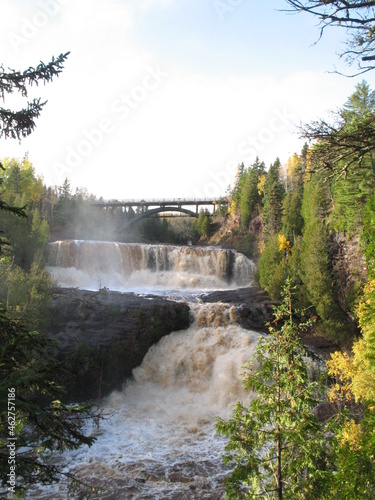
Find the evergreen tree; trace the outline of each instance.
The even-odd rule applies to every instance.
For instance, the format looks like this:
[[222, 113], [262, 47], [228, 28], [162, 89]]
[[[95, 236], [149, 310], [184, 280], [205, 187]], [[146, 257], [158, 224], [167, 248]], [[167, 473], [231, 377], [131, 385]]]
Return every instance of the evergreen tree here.
[[[54, 77], [60, 74], [63, 68], [64, 63], [70, 52], [59, 55], [56, 59], [52, 57], [52, 61], [46, 64], [40, 62], [36, 68], [30, 67], [26, 70], [22, 72], [13, 70], [5, 71], [3, 65], [0, 66], [0, 99], [4, 101], [6, 95], [18, 92], [24, 97], [28, 98], [28, 87], [52, 81]], [[27, 107], [14, 111], [0, 107], [0, 137], [6, 137], [14, 138], [19, 140], [30, 135], [36, 126], [35, 121], [39, 116], [46, 103], [37, 98], [32, 101], [27, 103]]]
[[[16, 320], [10, 317], [9, 312], [0, 305], [0, 474], [0, 479], [4, 486], [9, 486], [9, 444], [13, 443], [16, 449], [15, 474], [17, 481], [12, 491], [19, 495], [28, 485], [37, 483], [46, 484], [58, 480], [65, 474], [49, 460], [52, 452], [67, 449], [75, 449], [84, 444], [90, 445], [93, 441], [93, 437], [86, 437], [82, 432], [82, 424], [89, 416], [89, 408], [81, 406], [67, 406], [58, 401], [64, 391], [53, 382], [57, 372], [61, 369], [48, 352], [54, 346], [53, 342], [37, 332], [30, 332], [22, 320]], [[9, 412], [16, 418], [9, 420]], [[11, 410], [7, 402], [11, 401]], [[46, 401], [42, 405], [41, 400]]]
[[231, 196], [233, 201], [235, 202], [236, 206], [239, 206], [240, 204], [242, 194], [242, 190], [244, 185], [246, 173], [244, 164], [243, 162], [238, 166], [235, 178], [234, 186], [232, 190]]
[[282, 203], [284, 191], [280, 181], [280, 170], [281, 164], [279, 159], [277, 158], [275, 162], [271, 165], [267, 174], [264, 190], [263, 213], [264, 232], [266, 237], [277, 233], [280, 231], [282, 222]]
[[329, 231], [327, 222], [330, 206], [330, 196], [329, 187], [320, 174], [314, 173], [305, 185], [302, 207], [302, 213], [304, 220], [304, 228], [303, 232], [304, 246], [302, 255], [303, 263], [303, 280], [307, 290], [308, 298], [315, 308], [317, 313], [322, 320], [326, 334], [333, 336], [343, 336], [354, 329], [354, 325], [350, 324], [345, 314], [340, 308], [337, 301], [337, 294], [334, 288], [330, 265], [330, 259], [328, 247]]
[[254, 216], [261, 206], [262, 196], [259, 190], [258, 186], [260, 178], [265, 173], [265, 166], [263, 162], [260, 162], [257, 156], [255, 163], [250, 167], [246, 173], [240, 201], [241, 216], [243, 224], [246, 228], [249, 225], [250, 219]]
[[[283, 292], [283, 300], [281, 305], [275, 308], [274, 317], [274, 326], [270, 326], [270, 335], [259, 342], [254, 360], [243, 377], [246, 389], [255, 393], [249, 408], [238, 402], [229, 421], [218, 418], [217, 431], [229, 437], [224, 462], [236, 465], [231, 475], [226, 481], [227, 487], [226, 493], [229, 498], [267, 498], [312, 499], [321, 498], [331, 474], [327, 467], [328, 447], [325, 443], [326, 438], [313, 409], [321, 395], [321, 388], [318, 382], [310, 381], [308, 374], [308, 364], [300, 338], [301, 332], [306, 325], [295, 323], [292, 311], [292, 291], [288, 280]], [[255, 362], [261, 367], [255, 369]]]
[[297, 236], [301, 235], [304, 221], [301, 214], [302, 202], [302, 198], [298, 191], [294, 192], [288, 192], [285, 196], [283, 203], [282, 228], [283, 233], [290, 242], [294, 242]]
[[[12, 309], [0, 304], [0, 480], [10, 495], [19, 496], [29, 484], [39, 483], [46, 484], [58, 480], [63, 474], [62, 470], [50, 460], [52, 452], [60, 452], [66, 449], [75, 449], [84, 444], [90, 445], [94, 439], [82, 433], [82, 424], [88, 416], [89, 408], [75, 405], [64, 406], [59, 399], [64, 392], [53, 381], [58, 369], [56, 361], [52, 356], [54, 344], [44, 336], [30, 329], [23, 319], [15, 318]], [[60, 56], [47, 65], [40, 63], [36, 69], [30, 68], [22, 73], [11, 70], [8, 74], [0, 67], [0, 96], [4, 101], [5, 95], [17, 91], [27, 98], [28, 85], [47, 82], [60, 73], [67, 54]], [[4, 136], [19, 139], [31, 133], [44, 104], [37, 98], [26, 108], [15, 112], [0, 108], [0, 137]], [[26, 216], [25, 207], [15, 207], [5, 198], [10, 194], [2, 189], [7, 180], [3, 176], [0, 180], [0, 209], [5, 217]], [[37, 201], [40, 183], [36, 183], [37, 189], [28, 192], [22, 184], [22, 167], [21, 170], [21, 193], [19, 193], [19, 182], [15, 183], [15, 195], [27, 194], [31, 205]], [[31, 231], [36, 240], [44, 240], [46, 235], [45, 228], [36, 214]], [[28, 185], [33, 173], [27, 158], [23, 159], [25, 185]], [[9, 462], [10, 454], [10, 439], [15, 452], [15, 463]], [[34, 297], [39, 293], [33, 288]], [[13, 181], [18, 178], [18, 172]], [[4, 264], [4, 257], [0, 262]]]
[[369, 84], [363, 79], [362, 82], [356, 85], [354, 93], [349, 97], [347, 101], [344, 105], [341, 111], [341, 115], [345, 120], [346, 124], [354, 123], [356, 119], [369, 115], [375, 111], [375, 91], [371, 90]]
[[279, 299], [283, 284], [288, 274], [287, 263], [283, 253], [279, 251], [278, 240], [278, 235], [270, 235], [267, 241], [266, 245], [260, 257], [258, 264], [258, 278], [260, 286], [266, 290], [272, 299]]
[[[348, 168], [346, 175], [334, 180], [332, 189], [334, 201], [334, 207], [332, 213], [332, 225], [336, 230], [351, 233], [356, 232], [361, 224], [364, 206], [368, 198], [372, 193], [375, 187], [375, 163], [371, 152], [361, 158], [361, 168]], [[369, 85], [364, 81], [357, 85], [355, 91], [349, 98], [340, 113], [342, 120], [342, 130], [349, 134], [351, 133], [356, 134], [358, 128], [363, 121], [371, 120], [375, 112], [375, 92], [370, 90]], [[342, 159], [340, 163], [345, 163]]]
[[292, 157], [288, 159], [286, 179], [286, 194], [283, 201], [282, 230], [288, 241], [293, 243], [296, 237], [302, 234], [303, 220], [301, 213], [303, 190], [304, 181], [303, 178], [303, 159], [295, 153]]
[[[0, 211], [5, 213], [6, 217], [9, 214], [15, 215], [20, 218], [26, 218], [27, 216], [25, 210], [26, 207], [18, 207], [8, 203], [4, 199], [4, 179], [0, 174]], [[4, 235], [4, 231], [3, 220], [2, 225], [0, 229], [0, 254], [1, 254], [5, 245], [9, 245], [9, 241]], [[5, 170], [1, 162], [0, 163], [0, 173]]]
[[203, 236], [207, 236], [209, 232], [210, 224], [210, 215], [207, 209], [203, 210], [202, 208], [199, 213], [199, 215], [194, 225], [195, 228], [199, 235]]

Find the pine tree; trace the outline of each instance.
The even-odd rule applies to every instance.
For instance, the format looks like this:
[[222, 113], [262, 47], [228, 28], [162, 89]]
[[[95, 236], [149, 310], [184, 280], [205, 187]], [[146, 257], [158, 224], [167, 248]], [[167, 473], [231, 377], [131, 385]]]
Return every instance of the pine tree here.
[[[75, 449], [85, 444], [90, 445], [94, 438], [86, 436], [82, 430], [82, 425], [89, 416], [90, 407], [62, 404], [60, 399], [64, 392], [53, 380], [59, 368], [51, 354], [55, 344], [45, 336], [30, 330], [25, 321], [12, 315], [12, 310], [0, 304], [0, 481], [9, 492], [19, 497], [29, 484], [39, 483], [44, 484], [59, 480], [64, 473], [59, 467], [50, 461], [51, 452], [60, 452], [66, 449]], [[60, 56], [47, 65], [40, 63], [36, 69], [30, 68], [22, 73], [11, 70], [8, 74], [0, 67], [0, 96], [4, 101], [5, 95], [17, 91], [27, 98], [29, 85], [49, 82], [62, 71], [63, 64], [68, 54]], [[34, 99], [27, 107], [18, 111], [11, 111], [0, 108], [0, 136], [20, 139], [30, 134], [35, 126], [35, 121], [44, 105], [39, 99]], [[7, 195], [3, 189], [0, 193], [0, 210], [7, 216], [27, 217], [25, 207], [16, 207], [3, 199]], [[37, 216], [33, 226], [35, 240], [45, 240], [47, 228], [38, 222]], [[27, 183], [32, 175], [32, 169], [26, 157], [23, 162]], [[36, 184], [37, 189], [27, 193], [31, 205], [39, 192], [40, 183]], [[10, 441], [16, 450], [16, 463], [10, 463]], [[17, 479], [12, 485], [8, 482], [12, 471]], [[4, 186], [5, 179], [0, 177], [0, 189]], [[66, 473], [74, 482], [75, 478]], [[33, 293], [38, 293], [34, 286]]]
[[234, 185], [231, 194], [232, 200], [235, 202], [236, 206], [239, 206], [241, 199], [243, 186], [245, 181], [245, 173], [246, 175], [245, 168], [243, 161], [238, 167], [236, 173]]
[[[370, 152], [362, 157], [360, 163], [361, 168], [351, 168], [347, 170], [346, 175], [335, 180], [332, 187], [334, 202], [334, 208], [332, 212], [332, 225], [336, 230], [348, 233], [356, 233], [361, 224], [364, 206], [368, 198], [372, 193], [375, 187], [375, 164], [372, 153]], [[372, 119], [375, 114], [375, 92], [370, 90], [369, 85], [364, 81], [357, 85], [355, 91], [350, 97], [340, 112], [343, 123], [342, 130], [349, 134], [357, 134], [358, 130], [362, 123]], [[345, 164], [345, 160], [341, 160], [341, 164]]]
[[250, 220], [258, 211], [261, 205], [262, 199], [262, 195], [259, 191], [259, 187], [258, 187], [261, 176], [264, 175], [265, 169], [264, 163], [259, 161], [257, 156], [255, 163], [250, 167], [246, 173], [240, 201], [241, 216], [243, 224], [246, 228], [249, 224]]
[[[9, 442], [14, 443], [16, 447], [16, 473], [17, 481], [15, 491], [19, 494], [30, 484], [40, 483], [45, 484], [58, 480], [64, 475], [60, 468], [49, 461], [51, 452], [67, 449], [75, 449], [84, 444], [90, 445], [93, 441], [92, 437], [85, 436], [82, 432], [82, 424], [89, 416], [90, 407], [84, 406], [63, 405], [58, 399], [64, 394], [64, 390], [53, 382], [57, 372], [61, 369], [48, 352], [54, 346], [53, 342], [37, 332], [30, 332], [23, 321], [11, 318], [9, 312], [0, 305], [0, 472], [0, 479], [5, 487], [9, 479]], [[10, 410], [15, 420], [8, 418]], [[8, 401], [12, 404], [10, 409]], [[45, 403], [41, 404], [42, 399]]]
[[266, 237], [278, 233], [281, 228], [282, 220], [282, 203], [284, 192], [280, 180], [280, 170], [281, 164], [279, 159], [277, 158], [275, 162], [271, 165], [267, 174], [264, 190], [263, 213], [264, 232]]
[[[308, 324], [296, 324], [292, 312], [292, 290], [287, 280], [283, 293], [283, 300], [281, 306], [275, 308], [273, 326], [269, 326], [270, 334], [267, 338], [259, 340], [255, 358], [244, 375], [244, 384], [247, 390], [254, 391], [255, 395], [248, 407], [238, 402], [229, 421], [218, 418], [217, 430], [229, 438], [224, 461], [235, 466], [231, 476], [226, 480], [227, 488], [226, 492], [229, 498], [268, 498], [311, 499], [322, 498], [326, 482], [330, 479], [331, 474], [326, 465], [328, 457], [324, 433], [313, 409], [321, 395], [320, 383], [309, 380], [307, 363], [301, 340], [301, 332]], [[261, 368], [255, 368], [256, 362]]]
[[[70, 53], [60, 54], [57, 58], [46, 64], [40, 62], [36, 68], [30, 67], [26, 70], [22, 72], [13, 70], [5, 71], [3, 65], [0, 66], [0, 99], [4, 101], [6, 95], [18, 92], [24, 97], [28, 98], [28, 87], [52, 81], [53, 77], [57, 76], [61, 73], [65, 61]], [[0, 107], [0, 137], [11, 138], [19, 140], [31, 134], [36, 125], [35, 121], [39, 116], [46, 102], [41, 102], [40, 98], [34, 98], [31, 102], [27, 102], [27, 107], [14, 111]]]
[[356, 85], [354, 93], [349, 97], [347, 101], [344, 105], [341, 111], [341, 115], [345, 120], [347, 124], [353, 123], [357, 119], [363, 117], [372, 113], [375, 111], [375, 91], [371, 90], [369, 84], [363, 79], [362, 82]]
[[203, 210], [202, 208], [199, 213], [198, 217], [194, 225], [195, 228], [199, 235], [203, 236], [207, 236], [209, 232], [210, 224], [210, 215], [207, 209]]

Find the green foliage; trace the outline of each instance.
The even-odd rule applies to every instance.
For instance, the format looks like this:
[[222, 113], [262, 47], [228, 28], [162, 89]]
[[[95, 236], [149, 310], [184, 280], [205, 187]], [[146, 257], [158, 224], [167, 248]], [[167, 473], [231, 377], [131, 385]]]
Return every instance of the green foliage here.
[[[360, 160], [360, 168], [348, 168], [344, 175], [334, 181], [332, 187], [334, 202], [331, 219], [332, 225], [336, 230], [348, 233], [356, 233], [362, 221], [364, 206], [375, 187], [375, 165], [370, 150], [366, 155], [365, 151]], [[361, 125], [371, 119], [375, 111], [375, 93], [371, 91], [367, 83], [364, 81], [356, 86], [356, 90], [350, 97], [342, 109], [340, 114], [342, 118], [342, 131], [354, 137], [358, 134]], [[346, 164], [344, 160], [340, 160], [342, 165]], [[354, 151], [353, 158], [355, 160], [356, 154]]]
[[346, 123], [350, 124], [355, 122], [359, 118], [369, 115], [375, 111], [375, 91], [371, 90], [369, 85], [365, 80], [361, 80], [363, 81], [355, 86], [355, 91], [348, 99], [341, 111], [341, 115], [345, 118]]
[[282, 222], [282, 203], [284, 192], [280, 180], [280, 166], [281, 168], [280, 160], [277, 158], [275, 162], [270, 167], [266, 179], [264, 189], [263, 214], [264, 232], [266, 237], [272, 235], [276, 234], [280, 231]]
[[244, 163], [241, 163], [238, 167], [233, 188], [231, 194], [232, 199], [238, 207], [240, 205], [241, 201], [243, 187], [245, 182], [246, 174]]
[[331, 475], [327, 465], [327, 446], [324, 445], [326, 438], [319, 422], [313, 411], [321, 394], [320, 383], [309, 380], [308, 367], [300, 335], [306, 324], [295, 324], [292, 312], [292, 291], [288, 280], [282, 294], [283, 302], [274, 312], [274, 326], [270, 326], [270, 335], [259, 342], [254, 360], [244, 375], [244, 384], [247, 390], [254, 391], [256, 395], [247, 407], [241, 403], [237, 404], [229, 421], [218, 419], [217, 430], [229, 438], [224, 461], [235, 466], [231, 476], [226, 480], [227, 488], [226, 492], [229, 498], [270, 498], [311, 499], [320, 498]]
[[363, 224], [363, 239], [365, 243], [365, 251], [366, 261], [368, 269], [368, 274], [371, 279], [375, 278], [375, 192], [368, 200], [364, 209]]
[[209, 234], [210, 224], [210, 215], [207, 209], [205, 210], [201, 209], [199, 213], [199, 215], [196, 221], [194, 226], [197, 232], [202, 236], [206, 236]]
[[323, 321], [323, 326], [327, 334], [331, 336], [343, 336], [347, 331], [351, 332], [354, 327], [350, 325], [344, 313], [338, 306], [337, 295], [334, 288], [330, 267], [330, 258], [328, 248], [329, 231], [325, 220], [329, 212], [329, 191], [320, 174], [314, 174], [305, 186], [302, 208], [302, 213], [305, 225], [303, 235], [304, 240], [303, 261], [303, 277], [309, 300], [313, 305], [318, 315]]
[[304, 249], [305, 245], [302, 237], [298, 236], [295, 240], [287, 259], [287, 272], [292, 284], [296, 287], [294, 295], [294, 301], [297, 308], [304, 310], [311, 307], [311, 301], [309, 300], [309, 296], [307, 288], [304, 282], [305, 277], [304, 268]]
[[[52, 454], [67, 449], [73, 450], [85, 444], [91, 445], [94, 438], [86, 436], [82, 430], [83, 423], [90, 417], [90, 407], [64, 405], [59, 400], [65, 391], [53, 382], [61, 368], [53, 356], [55, 344], [46, 337], [30, 329], [29, 324], [34, 322], [33, 314], [39, 320], [45, 304], [45, 295], [49, 285], [49, 280], [42, 266], [42, 254], [49, 238], [49, 227], [41, 217], [38, 208], [45, 190], [40, 179], [36, 175], [26, 156], [22, 162], [4, 160], [5, 168], [1, 165], [0, 186], [1, 233], [10, 240], [6, 255], [0, 259], [1, 287], [0, 322], [0, 476], [2, 485], [8, 490], [9, 474], [15, 471], [11, 458], [8, 437], [14, 437], [16, 469], [16, 481], [14, 493], [17, 497], [26, 491], [28, 485], [37, 483], [46, 484], [59, 480], [62, 475], [69, 476], [75, 485], [77, 481], [71, 474], [63, 472], [51, 459]], [[11, 69], [8, 74], [0, 66], [0, 98], [4, 99], [6, 95], [16, 91], [27, 97], [29, 85], [49, 82], [62, 71], [63, 64], [68, 54], [64, 54], [48, 64], [40, 63], [36, 69], [31, 67], [22, 73]], [[40, 103], [40, 99], [34, 99], [27, 108], [15, 112], [0, 108], [0, 137], [24, 138], [33, 131], [37, 117], [45, 103]], [[4, 296], [9, 303], [4, 309]], [[2, 235], [0, 245], [5, 242]]]
[[[0, 175], [0, 211], [6, 213], [1, 215], [4, 216], [11, 214], [15, 215], [21, 218], [26, 218], [25, 207], [17, 207], [13, 206], [3, 199], [6, 192], [4, 188], [4, 177]], [[9, 245], [9, 242], [7, 238], [2, 235], [4, 235], [3, 224], [0, 229], [0, 253], [1, 255], [3, 245]], [[1, 162], [0, 163], [0, 174], [5, 170]]]
[[262, 201], [262, 193], [259, 192], [258, 186], [261, 176], [265, 174], [265, 166], [263, 162], [260, 162], [258, 156], [254, 163], [244, 174], [244, 180], [239, 203], [240, 205], [241, 215], [243, 224], [246, 228], [249, 224], [250, 220], [260, 209]]
[[166, 218], [162, 219], [158, 217], [153, 217], [142, 220], [139, 224], [139, 231], [142, 236], [142, 241], [153, 242], [159, 242], [174, 243], [174, 234], [167, 219]]
[[1, 197], [8, 205], [20, 207], [16, 210], [23, 210], [25, 217], [14, 217], [14, 212], [7, 210], [2, 217], [2, 230], [11, 246], [6, 249], [6, 254], [12, 258], [14, 264], [20, 266], [25, 269], [29, 269], [35, 260], [43, 260], [45, 250], [50, 236], [48, 223], [42, 217], [38, 207], [42, 199], [44, 188], [40, 177], [35, 175], [35, 170], [26, 156], [21, 162], [14, 159], [4, 161], [4, 168], [1, 175], [1, 181], [4, 187]]
[[[53, 57], [51, 62], [45, 64], [41, 61], [36, 68], [30, 67], [22, 72], [11, 69], [7, 72], [0, 65], [0, 99], [4, 100], [6, 95], [14, 92], [18, 92], [24, 97], [28, 97], [28, 87], [34, 84], [51, 82], [53, 78], [61, 73], [65, 61], [70, 53], [59, 55], [56, 59]], [[42, 109], [46, 102], [42, 103], [40, 98], [34, 98], [32, 102], [28, 102], [26, 108], [14, 111], [0, 107], [0, 137], [19, 139], [26, 137], [35, 129], [35, 119], [39, 117]]]
[[10, 266], [8, 267], [4, 264], [0, 265], [0, 271], [3, 275], [3, 279], [0, 284], [0, 296], [4, 297], [7, 307], [15, 317], [24, 318], [29, 328], [42, 328], [49, 320], [48, 305], [51, 299], [51, 278], [48, 272], [40, 265], [35, 261], [28, 272], [17, 266]]
[[269, 294], [272, 299], [279, 299], [283, 284], [287, 276], [287, 262], [282, 252], [279, 251], [278, 244], [278, 235], [274, 235], [269, 237], [266, 245], [260, 257], [258, 264], [259, 283]]
[[294, 242], [295, 238], [302, 234], [302, 230], [304, 221], [301, 212], [304, 183], [304, 163], [306, 162], [305, 157], [308, 152], [307, 151], [306, 146], [299, 157], [296, 153], [288, 160], [285, 183], [287, 192], [283, 201], [282, 230], [283, 233], [290, 242]]
[[179, 244], [188, 244], [194, 242], [198, 239], [196, 231], [194, 228], [195, 221], [190, 217], [176, 217], [171, 220], [169, 224], [171, 233], [173, 234], [173, 242]]
[[303, 223], [304, 223], [301, 213], [302, 202], [302, 198], [301, 194], [297, 191], [293, 192], [289, 191], [286, 195], [283, 201], [282, 229], [282, 231], [286, 237], [290, 241], [294, 241], [296, 237], [302, 234]]
[[[0, 306], [0, 471], [0, 475], [3, 485], [7, 484], [9, 469], [9, 452], [7, 439], [12, 431], [17, 439], [17, 490], [24, 489], [30, 484], [40, 483], [45, 484], [58, 480], [62, 475], [59, 469], [50, 459], [52, 452], [60, 452], [66, 449], [75, 449], [84, 444], [92, 445], [93, 437], [86, 437], [82, 431], [82, 425], [89, 416], [90, 408], [79, 406], [66, 406], [58, 400], [63, 394], [63, 390], [53, 382], [60, 368], [49, 352], [54, 344], [44, 336], [35, 332], [30, 332], [23, 322], [11, 318], [8, 311]], [[10, 388], [14, 397], [15, 428], [9, 429], [7, 400]]]
[[335, 466], [336, 472], [332, 477], [332, 483], [330, 491], [331, 496], [326, 498], [338, 498], [358, 500], [367, 500], [375, 497], [375, 416], [375, 412], [367, 408], [364, 416], [359, 424], [355, 424], [353, 420], [347, 417], [341, 427], [342, 428], [336, 430], [335, 445]]
[[227, 215], [228, 213], [228, 197], [224, 198], [221, 198], [219, 199], [217, 204], [215, 207], [215, 215], [214, 213], [215, 218], [228, 216]]

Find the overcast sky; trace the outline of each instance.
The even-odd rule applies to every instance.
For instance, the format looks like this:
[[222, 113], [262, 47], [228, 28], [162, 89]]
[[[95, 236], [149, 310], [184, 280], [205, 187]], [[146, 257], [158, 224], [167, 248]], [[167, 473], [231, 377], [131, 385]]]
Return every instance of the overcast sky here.
[[[312, 17], [281, 12], [288, 7], [283, 0], [3, 0], [0, 7], [0, 60], [5, 68], [26, 69], [61, 53], [71, 52], [61, 76], [48, 85], [35, 88], [30, 94], [48, 101], [34, 133], [20, 144], [11, 140], [0, 140], [0, 157], [13, 156], [22, 158], [26, 151], [37, 172], [48, 185], [61, 185], [67, 176], [74, 187], [84, 187], [98, 196], [115, 199], [177, 197], [220, 196], [233, 181], [237, 165], [243, 161], [247, 167], [258, 157], [268, 165], [278, 156], [283, 164], [293, 152], [300, 152], [303, 142], [297, 135], [296, 125], [329, 115], [329, 111], [341, 107], [362, 77], [346, 78], [329, 72], [335, 69], [348, 70], [336, 55], [345, 39], [345, 33], [333, 28], [317, 43], [320, 31]], [[13, 108], [24, 102], [15, 96], [1, 105]], [[372, 88], [374, 77], [369, 73], [364, 76]]]

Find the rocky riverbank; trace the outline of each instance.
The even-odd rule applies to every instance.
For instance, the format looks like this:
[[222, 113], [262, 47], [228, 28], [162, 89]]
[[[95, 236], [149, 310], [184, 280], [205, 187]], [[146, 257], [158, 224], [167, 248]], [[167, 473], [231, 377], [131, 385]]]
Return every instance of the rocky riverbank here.
[[200, 298], [204, 303], [217, 302], [229, 303], [235, 305], [237, 323], [244, 328], [261, 332], [269, 332], [266, 323], [272, 319], [275, 302], [270, 300], [268, 294], [257, 285], [254, 284], [250, 287], [233, 290], [223, 290], [206, 293], [201, 295]]
[[[66, 401], [77, 401], [97, 398], [122, 387], [125, 380], [130, 377], [133, 369], [139, 365], [152, 345], [171, 332], [188, 328], [192, 320], [189, 313], [189, 306], [186, 302], [175, 301], [156, 295], [138, 295], [134, 293], [122, 293], [105, 290], [97, 291], [89, 291], [77, 289], [60, 288], [55, 290], [50, 308], [50, 321], [46, 333], [59, 342], [55, 353], [57, 362], [61, 362], [65, 365], [64, 376], [57, 380], [67, 389]], [[272, 319], [274, 302], [269, 299], [268, 294], [256, 285], [250, 287], [234, 290], [224, 290], [201, 294], [198, 299], [204, 303], [228, 303], [234, 305], [237, 323], [245, 329], [268, 333], [266, 323]], [[312, 347], [318, 355], [332, 350], [332, 345], [328, 346], [313, 334], [305, 339], [305, 345]]]
[[[271, 300], [266, 292], [260, 288], [258, 284], [254, 284], [250, 287], [237, 289], [238, 290], [226, 290], [216, 291], [204, 294], [200, 298], [204, 303], [215, 302], [222, 302], [231, 304], [235, 307], [237, 323], [245, 329], [253, 330], [264, 333], [268, 333], [267, 322], [271, 321], [273, 317], [273, 308], [276, 302]], [[316, 333], [314, 328], [311, 328], [302, 335], [302, 341], [306, 348], [312, 353], [325, 360], [329, 359], [331, 353], [338, 349], [338, 344]]]
[[139, 365], [150, 347], [164, 336], [172, 332], [187, 328], [190, 322], [188, 305], [181, 302], [175, 302], [159, 296], [141, 296], [131, 293], [121, 293], [106, 291], [97, 292], [64, 288], [55, 290], [50, 308], [51, 316], [50, 324], [47, 330], [49, 335], [58, 341], [59, 346], [56, 351], [57, 360], [62, 360], [66, 366], [64, 380], [59, 380], [67, 388], [67, 400], [86, 400], [106, 394], [116, 388], [120, 388], [126, 379], [131, 375], [132, 369]]

